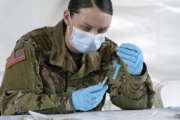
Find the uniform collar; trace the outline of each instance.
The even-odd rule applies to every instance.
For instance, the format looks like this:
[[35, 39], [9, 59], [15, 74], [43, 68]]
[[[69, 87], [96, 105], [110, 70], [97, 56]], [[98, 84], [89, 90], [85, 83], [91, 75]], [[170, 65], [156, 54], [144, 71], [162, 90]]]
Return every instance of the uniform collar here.
[[65, 38], [65, 34], [66, 26], [63, 20], [62, 20], [53, 28], [52, 45], [52, 49], [50, 55], [50, 63], [53, 65], [60, 67], [65, 71], [68, 71], [73, 73], [78, 72], [73, 76], [76, 78], [80, 78], [89, 73], [96, 70], [100, 69], [101, 58], [98, 52], [91, 53], [87, 54], [83, 54], [82, 59], [82, 64], [80, 69], [78, 70], [77, 71], [77, 66], [73, 58], [69, 52], [67, 46], [66, 48]]

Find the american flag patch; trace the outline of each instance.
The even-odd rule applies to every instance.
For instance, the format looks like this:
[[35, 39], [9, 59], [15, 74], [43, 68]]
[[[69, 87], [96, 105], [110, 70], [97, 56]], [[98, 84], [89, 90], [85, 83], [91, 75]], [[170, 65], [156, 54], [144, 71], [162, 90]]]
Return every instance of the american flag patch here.
[[20, 62], [25, 60], [26, 59], [25, 54], [25, 50], [23, 49], [19, 49], [21, 50], [18, 50], [12, 53], [10, 57], [7, 58], [6, 69], [7, 67], [7, 69]]

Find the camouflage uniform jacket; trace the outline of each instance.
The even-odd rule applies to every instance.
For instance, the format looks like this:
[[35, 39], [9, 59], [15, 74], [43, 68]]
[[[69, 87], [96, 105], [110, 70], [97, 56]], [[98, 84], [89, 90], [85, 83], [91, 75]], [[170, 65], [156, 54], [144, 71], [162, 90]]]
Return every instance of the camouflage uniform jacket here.
[[[103, 79], [108, 75], [108, 81], [107, 83], [109, 87], [108, 92], [110, 96], [112, 103], [123, 109], [142, 109], [151, 108], [152, 106], [154, 92], [152, 87], [152, 83], [145, 64], [141, 76], [132, 76], [127, 71], [126, 65], [116, 55], [115, 50], [117, 45], [106, 37], [106, 41], [97, 52], [87, 54], [83, 54], [80, 56], [73, 55], [67, 48], [65, 42], [65, 33], [66, 27], [63, 21], [60, 21], [55, 27], [45, 27], [31, 31], [23, 36], [17, 41], [14, 49], [7, 61], [5, 73], [2, 84], [0, 94], [0, 107], [1, 115], [24, 114], [29, 110], [50, 114], [65, 113], [74, 112], [71, 103], [71, 95], [73, 91], [93, 85], [103, 81]], [[122, 66], [114, 81], [112, 80], [112, 76], [114, 69], [113, 60]], [[104, 105], [105, 97], [101, 104], [97, 106], [94, 110], [101, 110], [102, 106]]]

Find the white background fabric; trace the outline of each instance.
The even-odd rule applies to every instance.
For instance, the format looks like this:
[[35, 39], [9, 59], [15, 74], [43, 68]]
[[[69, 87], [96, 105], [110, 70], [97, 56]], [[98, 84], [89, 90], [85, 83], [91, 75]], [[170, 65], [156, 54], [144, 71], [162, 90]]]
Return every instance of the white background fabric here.
[[[166, 106], [180, 106], [180, 97], [178, 94], [180, 86], [180, 76], [179, 78], [180, 70], [180, 47], [179, 49], [180, 41], [180, 21], [180, 0], [112, 0], [114, 7], [114, 12], [113, 21], [110, 29], [108, 35], [109, 37], [120, 45], [123, 42], [127, 42], [134, 43], [140, 47], [143, 51], [145, 60], [148, 66], [149, 72], [154, 82], [165, 81], [174, 82], [163, 88], [162, 92], [163, 96], [163, 101]], [[64, 9], [65, 9], [69, 0], [27, 0], [0, 0], [0, 66], [0, 80], [2, 79], [5, 67], [6, 59], [10, 54], [14, 46], [17, 39], [27, 32], [39, 27], [46, 26], [51, 26], [55, 24], [62, 19]]]

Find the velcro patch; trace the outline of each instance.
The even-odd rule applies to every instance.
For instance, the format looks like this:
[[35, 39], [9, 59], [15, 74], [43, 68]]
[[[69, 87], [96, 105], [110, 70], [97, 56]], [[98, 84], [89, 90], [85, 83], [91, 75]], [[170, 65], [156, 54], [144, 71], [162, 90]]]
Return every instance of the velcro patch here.
[[24, 49], [20, 49], [12, 53], [10, 57], [7, 58], [6, 69], [7, 67], [7, 69], [20, 62], [25, 60], [26, 59], [25, 54], [25, 50]]

